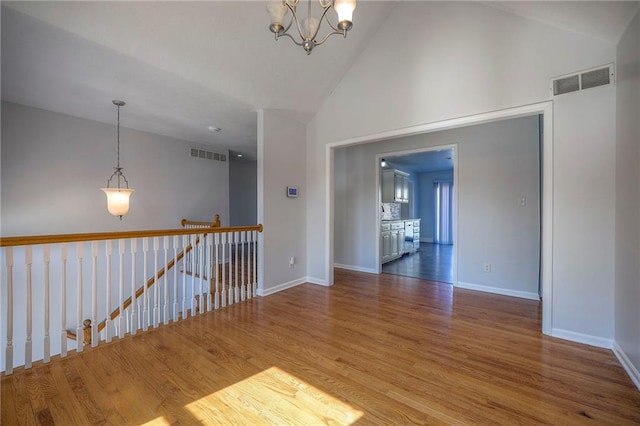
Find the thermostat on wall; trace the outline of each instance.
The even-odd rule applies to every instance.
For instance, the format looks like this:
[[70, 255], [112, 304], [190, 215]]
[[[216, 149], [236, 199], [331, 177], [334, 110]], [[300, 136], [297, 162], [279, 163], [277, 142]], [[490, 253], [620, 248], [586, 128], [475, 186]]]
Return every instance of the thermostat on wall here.
[[298, 196], [298, 188], [294, 186], [287, 186], [287, 197], [292, 198], [297, 198]]

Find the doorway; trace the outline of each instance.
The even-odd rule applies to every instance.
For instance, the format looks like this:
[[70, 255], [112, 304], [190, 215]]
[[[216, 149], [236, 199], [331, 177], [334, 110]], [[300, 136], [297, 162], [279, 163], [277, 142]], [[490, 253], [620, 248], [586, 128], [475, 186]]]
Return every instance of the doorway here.
[[[381, 241], [383, 241], [384, 224], [405, 223], [404, 243], [397, 258], [390, 260], [383, 255], [381, 259], [381, 273], [406, 276], [453, 285], [454, 279], [454, 257], [455, 191], [455, 146], [434, 146], [422, 151], [393, 153], [385, 153], [380, 163], [380, 174], [387, 173], [391, 170], [397, 170], [408, 175], [409, 197], [397, 206], [383, 201], [393, 201], [384, 199], [385, 188], [382, 188], [381, 221]], [[386, 183], [381, 180], [381, 187]]]

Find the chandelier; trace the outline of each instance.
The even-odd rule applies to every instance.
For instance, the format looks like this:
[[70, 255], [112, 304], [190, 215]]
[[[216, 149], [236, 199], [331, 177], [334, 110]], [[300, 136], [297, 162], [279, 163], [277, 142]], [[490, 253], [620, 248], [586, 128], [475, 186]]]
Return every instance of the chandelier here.
[[[353, 27], [352, 18], [353, 12], [356, 7], [356, 0], [317, 0], [322, 10], [321, 17], [317, 19], [311, 16], [311, 7], [312, 0], [307, 0], [307, 16], [302, 19], [299, 18], [297, 7], [300, 0], [268, 0], [267, 9], [271, 17], [271, 23], [269, 28], [275, 35], [276, 42], [280, 36], [288, 36], [296, 45], [302, 46], [309, 56], [315, 46], [322, 44], [332, 35], [339, 34], [346, 38], [347, 32]], [[319, 29], [323, 19], [332, 30], [317, 41]], [[337, 25], [333, 25], [328, 18], [327, 14], [330, 9], [334, 9], [337, 14]], [[291, 10], [292, 16], [287, 25], [284, 25], [284, 17]], [[289, 31], [294, 22], [298, 35], [290, 35]]]
[[[119, 216], [121, 221], [123, 216], [129, 211], [129, 199], [131, 194], [135, 190], [129, 188], [128, 182], [124, 175], [120, 166], [120, 107], [124, 106], [126, 102], [119, 100], [112, 100], [113, 104], [117, 106], [117, 165], [114, 172], [108, 180], [106, 188], [101, 188], [105, 193], [107, 197], [107, 205], [109, 213], [115, 216]], [[116, 178], [116, 186], [110, 187], [111, 183], [114, 178]], [[121, 179], [126, 186], [127, 187], [121, 187]]]

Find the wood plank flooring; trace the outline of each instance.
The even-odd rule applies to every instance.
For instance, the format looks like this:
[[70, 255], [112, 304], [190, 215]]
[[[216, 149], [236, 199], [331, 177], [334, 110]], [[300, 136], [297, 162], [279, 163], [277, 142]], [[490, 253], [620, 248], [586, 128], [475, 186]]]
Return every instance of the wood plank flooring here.
[[421, 243], [416, 253], [406, 254], [399, 258], [390, 262], [383, 264], [381, 272], [390, 274], [399, 275], [453, 284], [453, 245], [447, 245], [427, 243]]
[[540, 335], [541, 312], [538, 302], [457, 289], [445, 284], [426, 285], [418, 279], [383, 274], [379, 276], [337, 269], [335, 286], [328, 288], [306, 284], [263, 298], [259, 298], [93, 349], [3, 377], [1, 383], [1, 421], [3, 425], [167, 424], [178, 425], [203, 424], [292, 424], [305, 425], [328, 424], [469, 424], [640, 425], [640, 394], [610, 351], [568, 342]]

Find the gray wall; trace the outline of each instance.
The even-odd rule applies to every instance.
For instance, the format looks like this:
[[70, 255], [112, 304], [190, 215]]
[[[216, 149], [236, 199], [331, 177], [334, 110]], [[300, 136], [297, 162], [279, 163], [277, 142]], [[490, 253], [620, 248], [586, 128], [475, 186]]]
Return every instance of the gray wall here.
[[[538, 293], [539, 239], [539, 145], [538, 116], [533, 116], [387, 141], [335, 149], [335, 262], [365, 270], [375, 270], [375, 250], [377, 237], [375, 180], [377, 171], [375, 156], [379, 154], [430, 146], [458, 143], [459, 180], [457, 184], [459, 197], [458, 204], [459, 257], [458, 276], [459, 282], [530, 293]], [[521, 195], [527, 197], [527, 207], [518, 207], [518, 199]], [[481, 268], [487, 262], [492, 264], [492, 273], [484, 273]]]
[[229, 166], [229, 193], [230, 215], [230, 226], [245, 226], [257, 224], [257, 161], [249, 161], [245, 162], [237, 161], [230, 161]]
[[635, 367], [635, 383], [640, 389], [640, 322], [640, 141], [640, 13], [638, 13], [618, 44], [617, 51], [617, 94], [616, 147], [616, 185], [615, 208], [616, 214], [615, 237], [615, 342], [631, 364]]
[[15, 104], [2, 102], [2, 157], [1, 161], [2, 213], [2, 236], [137, 230], [146, 229], [179, 228], [182, 217], [197, 220], [211, 220], [214, 213], [220, 214], [223, 222], [229, 222], [228, 163], [189, 157], [189, 147], [198, 145], [176, 139], [126, 128], [126, 106], [121, 112], [121, 165], [130, 184], [135, 190], [131, 197], [129, 213], [121, 221], [107, 212], [106, 197], [100, 189], [105, 186], [116, 162], [116, 126]]
[[453, 169], [448, 171], [426, 172], [418, 174], [418, 178], [420, 191], [418, 199], [419, 203], [419, 217], [421, 218], [420, 239], [424, 242], [433, 242], [435, 227], [435, 199], [433, 187], [435, 181], [444, 179], [453, 181]]

